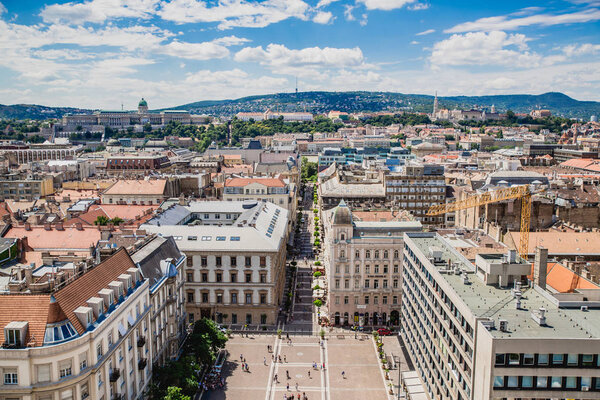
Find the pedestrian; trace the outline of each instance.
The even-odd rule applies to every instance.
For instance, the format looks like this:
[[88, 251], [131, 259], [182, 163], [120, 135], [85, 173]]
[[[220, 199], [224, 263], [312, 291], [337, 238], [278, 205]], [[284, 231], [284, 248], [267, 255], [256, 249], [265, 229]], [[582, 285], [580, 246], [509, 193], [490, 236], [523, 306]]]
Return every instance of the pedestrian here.
[[286, 376], [289, 381], [290, 378], [289, 372], [287, 369], [286, 371]]
[[246, 363], [246, 359], [244, 357], [243, 362]]
[[304, 391], [302, 395], [303, 396], [303, 400], [307, 400], [308, 399]]
[[274, 355], [272, 353], [272, 361], [274, 361]]
[[325, 370], [325, 365], [323, 362], [322, 367], [322, 369]]
[[300, 400], [300, 393], [297, 394], [297, 399]]
[[310, 374], [310, 370], [308, 370], [308, 375], [309, 379], [312, 379]]
[[276, 373], [274, 376], [274, 381], [278, 383], [278, 376]]
[[342, 371], [341, 374], [343, 379], [346, 379], [345, 375], [345, 371]]
[[279, 360], [279, 364], [280, 363], [282, 362], [281, 357], [281, 355], [278, 356]]
[[264, 364], [266, 367], [267, 364], [266, 357], [264, 357]]
[[284, 355], [284, 363], [287, 363], [286, 355]]
[[289, 391], [289, 383], [287, 383], [286, 388], [287, 391]]
[[289, 340], [289, 333], [286, 333], [286, 339]]
[[243, 361], [243, 354], [240, 354], [240, 361], [244, 362]]
[[295, 390], [298, 391], [298, 384], [296, 381], [295, 386]]

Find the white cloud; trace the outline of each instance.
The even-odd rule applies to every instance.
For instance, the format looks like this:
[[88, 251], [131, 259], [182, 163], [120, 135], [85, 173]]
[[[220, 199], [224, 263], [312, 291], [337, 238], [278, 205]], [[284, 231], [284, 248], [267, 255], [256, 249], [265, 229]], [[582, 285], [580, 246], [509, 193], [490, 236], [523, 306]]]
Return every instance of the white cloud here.
[[600, 44], [583, 43], [585, 44], [569, 45], [564, 48], [563, 49], [564, 54], [568, 57], [580, 56], [584, 55], [593, 54], [600, 52]]
[[414, 40], [409, 43], [412, 45], [416, 45], [420, 43], [418, 41], [414, 41]]
[[333, 67], [340, 68], [354, 66], [360, 66], [364, 61], [363, 53], [360, 48], [331, 48], [327, 47], [323, 48], [316, 47], [306, 48], [298, 50], [290, 49], [280, 44], [269, 44], [264, 50], [262, 46], [256, 47], [246, 47], [235, 54], [234, 59], [239, 62], [257, 62], [263, 65], [274, 68], [285, 67], [302, 67], [306, 66], [321, 67]]
[[327, 24], [333, 21], [334, 18], [332, 13], [331, 12], [327, 12], [319, 11], [313, 18], [313, 22], [320, 24]]
[[219, 44], [229, 47], [230, 46], [235, 46], [250, 42], [252, 40], [250, 40], [246, 38], [240, 38], [234, 35], [230, 35], [232, 36], [228, 36], [212, 40], [212, 43]]
[[161, 18], [178, 23], [213, 22], [219, 22], [218, 29], [228, 29], [236, 27], [263, 27], [291, 18], [306, 20], [310, 6], [302, 0], [266, 0], [261, 2], [245, 0], [217, 0], [216, 5], [210, 6], [204, 1], [198, 0], [174, 0], [170, 2], [162, 2], [158, 14]]
[[446, 65], [496, 65], [524, 67], [539, 65], [541, 56], [528, 50], [527, 37], [522, 34], [510, 34], [500, 31], [487, 32], [470, 32], [463, 35], [456, 34], [445, 40], [439, 42], [434, 45], [430, 60], [433, 66]]
[[425, 10], [429, 8], [431, 6], [427, 3], [416, 3], [414, 4], [409, 6], [408, 9], [414, 11]]
[[360, 19], [359, 23], [361, 26], [366, 26], [368, 22], [368, 14], [364, 13], [363, 15], [362, 13], [361, 20]]
[[316, 8], [320, 8], [325, 7], [332, 3], [339, 1], [340, 0], [320, 0], [316, 7]]
[[571, 13], [559, 14], [539, 14], [516, 18], [511, 18], [508, 16], [498, 16], [482, 18], [472, 22], [468, 22], [457, 25], [444, 31], [447, 33], [458, 33], [476, 31], [514, 30], [522, 27], [536, 25], [547, 26], [578, 23], [585, 23], [600, 20], [600, 10], [596, 9], [590, 9]]
[[0, 15], [6, 12], [7, 12], [7, 10], [5, 6], [0, 2]]
[[415, 2], [417, 0], [357, 0], [357, 3], [363, 3], [368, 10], [385, 10], [387, 11], [404, 7], [404, 6]]
[[201, 60], [217, 59], [227, 57], [229, 54], [229, 50], [224, 46], [212, 42], [192, 43], [175, 40], [157, 49], [159, 53], [175, 57], [188, 59]]
[[345, 5], [344, 15], [347, 21], [354, 21], [355, 19], [355, 18], [352, 13], [355, 8], [355, 6], [349, 5]]
[[416, 34], [416, 36], [421, 36], [430, 34], [435, 32], [435, 29], [430, 29], [423, 31]]
[[76, 25], [82, 24], [86, 22], [101, 23], [109, 19], [118, 18], [140, 18], [145, 19], [150, 18], [155, 11], [160, 0], [92, 0], [81, 3], [72, 2], [61, 4], [46, 5], [42, 10], [41, 15], [44, 21], [48, 23], [56, 23], [61, 22]]

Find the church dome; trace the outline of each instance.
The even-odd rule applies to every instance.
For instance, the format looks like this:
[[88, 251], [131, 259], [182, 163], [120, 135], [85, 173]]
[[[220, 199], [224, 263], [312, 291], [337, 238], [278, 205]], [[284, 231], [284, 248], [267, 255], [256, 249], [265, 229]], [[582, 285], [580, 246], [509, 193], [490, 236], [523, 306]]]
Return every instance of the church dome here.
[[143, 97], [138, 104], [139, 108], [141, 106], [146, 107], [148, 106], [146, 101]]
[[334, 212], [333, 219], [333, 225], [352, 225], [352, 215], [350, 209], [346, 204], [343, 199], [336, 208]]

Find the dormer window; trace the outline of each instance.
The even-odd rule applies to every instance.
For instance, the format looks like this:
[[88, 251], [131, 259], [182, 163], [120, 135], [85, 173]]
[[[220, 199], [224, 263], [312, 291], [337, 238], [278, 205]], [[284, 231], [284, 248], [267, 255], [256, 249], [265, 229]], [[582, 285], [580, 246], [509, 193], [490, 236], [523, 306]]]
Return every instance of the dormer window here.
[[21, 334], [20, 330], [16, 329], [7, 329], [6, 342], [11, 345], [20, 345], [21, 343]]
[[28, 322], [24, 321], [13, 321], [6, 325], [4, 328], [5, 345], [19, 347], [24, 345], [24, 341], [27, 333]]

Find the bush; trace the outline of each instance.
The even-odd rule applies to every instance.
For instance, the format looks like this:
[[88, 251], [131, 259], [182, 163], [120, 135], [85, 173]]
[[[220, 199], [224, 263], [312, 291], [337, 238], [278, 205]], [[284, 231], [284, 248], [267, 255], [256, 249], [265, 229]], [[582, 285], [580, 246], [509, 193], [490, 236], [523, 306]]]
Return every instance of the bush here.
[[314, 305], [317, 307], [322, 307], [323, 305], [323, 301], [321, 299], [317, 299], [314, 301]]
[[313, 290], [314, 291], [319, 290], [322, 288], [318, 285], [316, 285], [312, 288]]
[[313, 209], [313, 213], [316, 214], [318, 213], [318, 209], [314, 208], [316, 209]]
[[317, 278], [321, 277], [322, 276], [322, 272], [319, 271], [315, 271], [313, 274], [314, 277]]
[[320, 266], [321, 264], [322, 263], [318, 260], [314, 262], [315, 267], [316, 266]]

